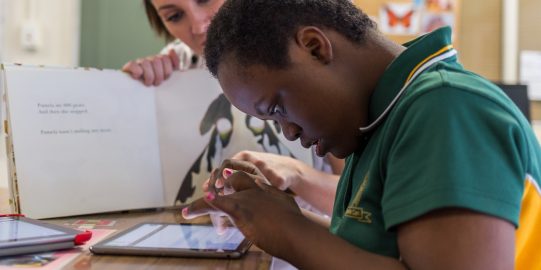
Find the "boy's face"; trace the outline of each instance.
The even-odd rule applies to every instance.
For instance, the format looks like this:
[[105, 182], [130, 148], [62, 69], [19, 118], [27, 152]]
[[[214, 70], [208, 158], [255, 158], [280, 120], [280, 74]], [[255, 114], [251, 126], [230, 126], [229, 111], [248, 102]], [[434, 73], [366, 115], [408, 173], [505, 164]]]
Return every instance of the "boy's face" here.
[[322, 65], [313, 59], [311, 55], [297, 54], [290, 50], [292, 64], [286, 69], [272, 69], [259, 65], [244, 67], [227, 60], [222, 63], [218, 73], [218, 77], [225, 94], [234, 106], [246, 113], [262, 119], [278, 121], [287, 139], [292, 140], [300, 139], [301, 144], [307, 148], [312, 146], [316, 148], [316, 152], [320, 157], [329, 152], [340, 158], [346, 157], [357, 149], [360, 133], [358, 129], [364, 122], [366, 117], [366, 111], [359, 95], [359, 89], [355, 89], [340, 76], [336, 74], [336, 68]]

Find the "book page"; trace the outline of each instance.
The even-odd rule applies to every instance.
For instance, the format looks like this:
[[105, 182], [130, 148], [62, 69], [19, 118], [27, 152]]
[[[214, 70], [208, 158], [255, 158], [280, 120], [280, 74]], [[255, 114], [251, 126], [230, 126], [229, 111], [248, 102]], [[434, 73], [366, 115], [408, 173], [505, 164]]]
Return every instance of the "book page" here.
[[312, 153], [310, 149], [304, 149], [298, 141], [292, 142], [288, 141], [272, 122], [260, 120], [243, 113], [231, 105], [225, 97], [217, 80], [211, 76], [207, 70], [201, 69], [174, 73], [171, 77], [156, 89], [156, 104], [160, 142], [160, 149], [166, 201], [167, 205], [184, 204], [202, 196], [202, 184], [209, 176], [212, 169], [219, 167], [223, 159], [229, 158], [240, 151], [247, 150], [260, 151], [292, 156], [312, 165]]
[[120, 71], [47, 68], [16, 66], [5, 66], [7, 88], [8, 112], [15, 157], [21, 212], [32, 218], [45, 218], [132, 209], [157, 207], [164, 206], [156, 123], [155, 104], [153, 88], [147, 88]]

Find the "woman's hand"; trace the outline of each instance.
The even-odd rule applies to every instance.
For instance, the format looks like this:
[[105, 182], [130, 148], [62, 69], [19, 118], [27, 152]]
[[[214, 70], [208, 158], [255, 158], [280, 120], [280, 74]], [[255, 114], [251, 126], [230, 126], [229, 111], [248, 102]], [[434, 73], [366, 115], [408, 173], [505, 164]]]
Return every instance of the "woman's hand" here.
[[172, 48], [166, 55], [156, 55], [138, 59], [127, 63], [123, 66], [122, 71], [129, 73], [131, 77], [137, 80], [140, 80], [147, 86], [155, 85], [154, 86], [160, 85], [163, 81], [168, 79], [173, 71], [179, 69], [180, 61], [179, 57]]

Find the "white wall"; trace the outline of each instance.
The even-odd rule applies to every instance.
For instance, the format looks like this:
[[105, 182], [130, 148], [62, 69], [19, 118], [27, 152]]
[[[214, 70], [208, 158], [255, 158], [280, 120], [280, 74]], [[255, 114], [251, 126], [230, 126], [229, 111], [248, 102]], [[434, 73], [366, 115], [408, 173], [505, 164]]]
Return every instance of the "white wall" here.
[[[80, 0], [0, 0], [0, 63], [17, 63], [37, 65], [60, 66], [72, 67], [79, 65], [80, 31]], [[38, 43], [33, 51], [22, 47], [23, 25], [32, 23], [37, 31]], [[0, 188], [7, 188], [7, 178], [4, 136], [1, 131], [0, 140]]]
[[2, 62], [2, 61], [4, 38], [3, 32], [4, 32], [5, 17], [6, 11], [6, 1], [8, 0], [0, 0], [0, 62]]
[[[57, 66], [77, 66], [79, 61], [80, 19], [80, 0], [0, 0], [4, 2], [0, 6], [4, 9], [4, 16], [3, 43], [0, 47], [4, 51], [0, 54], [3, 62], [12, 63], [39, 64]], [[23, 26], [28, 23], [35, 25], [35, 27], [39, 43], [34, 51], [30, 50], [25, 50], [22, 46], [22, 38]]]

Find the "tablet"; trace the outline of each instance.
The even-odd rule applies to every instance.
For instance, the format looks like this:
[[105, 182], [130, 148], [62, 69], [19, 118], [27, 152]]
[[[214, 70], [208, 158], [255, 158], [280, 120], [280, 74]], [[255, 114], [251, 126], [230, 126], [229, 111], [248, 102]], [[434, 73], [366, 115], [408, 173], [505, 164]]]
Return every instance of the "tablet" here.
[[8, 256], [47, 251], [70, 248], [76, 245], [77, 237], [83, 233], [80, 231], [24, 217], [17, 217], [5, 216], [0, 218], [0, 256]]
[[108, 239], [104, 240], [90, 248], [91, 252], [98, 254], [125, 255], [164, 256], [189, 257], [222, 258], [238, 258], [245, 254], [251, 244], [236, 227], [227, 227], [223, 235], [218, 235], [212, 225], [188, 224], [143, 223], [129, 229], [121, 232]]

